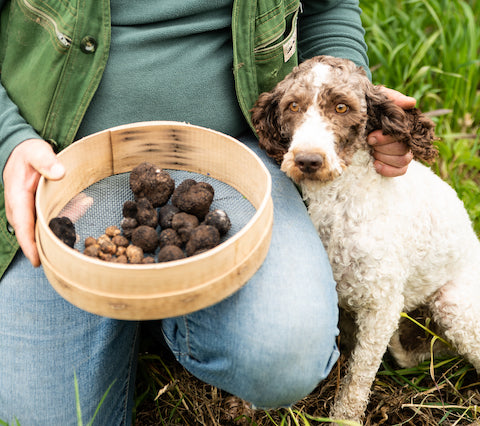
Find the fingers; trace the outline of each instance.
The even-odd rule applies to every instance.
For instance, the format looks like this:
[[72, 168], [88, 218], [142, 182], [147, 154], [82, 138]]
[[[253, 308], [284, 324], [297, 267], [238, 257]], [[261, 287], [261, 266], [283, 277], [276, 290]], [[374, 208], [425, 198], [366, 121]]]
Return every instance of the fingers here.
[[413, 154], [409, 151], [404, 155], [395, 155], [383, 154], [375, 151], [373, 155], [376, 160], [381, 162], [386, 165], [388, 165], [394, 168], [402, 168], [407, 167], [413, 158]]
[[383, 86], [381, 86], [382, 91], [388, 96], [388, 98], [403, 109], [407, 110], [415, 107], [416, 103], [416, 99], [412, 97], [407, 96], [400, 92]]
[[41, 265], [35, 241], [35, 195], [39, 180], [42, 175], [49, 179], [57, 180], [63, 177], [65, 170], [48, 143], [39, 139], [31, 139], [21, 143], [12, 152], [4, 168], [3, 174], [5, 195], [5, 206], [8, 223], [14, 228], [17, 240], [24, 254], [35, 267]]
[[[394, 177], [402, 175], [406, 173], [409, 164], [413, 158], [413, 155], [405, 143], [396, 141], [393, 137], [383, 134], [381, 130], [376, 130], [368, 135], [368, 142], [373, 148], [374, 165], [377, 172], [382, 175], [388, 177]], [[416, 99], [405, 95], [395, 90], [382, 86], [381, 89], [394, 103], [403, 109], [407, 110], [415, 107]]]
[[388, 177], [395, 177], [400, 176], [406, 173], [410, 162], [413, 157], [410, 152], [406, 157], [395, 157], [386, 155], [376, 154], [374, 152], [374, 159], [375, 157], [374, 166], [376, 171], [383, 176]]
[[374, 148], [375, 152], [385, 154], [396, 156], [403, 156], [409, 152], [407, 145], [401, 142], [396, 141], [393, 137], [386, 135], [382, 134], [382, 130], [376, 130], [368, 135], [368, 143]]
[[[23, 148], [31, 150], [32, 152], [27, 159], [29, 166], [46, 178], [52, 180], [59, 180], [64, 176], [65, 172], [64, 167], [57, 158], [50, 145], [42, 140], [32, 140], [33, 142], [28, 145], [28, 149], [25, 145]], [[27, 141], [18, 146], [21, 148]]]
[[17, 194], [9, 197], [9, 201], [7, 213], [7, 217], [9, 222], [13, 228], [18, 242], [24, 254], [30, 261], [34, 267], [38, 267], [40, 265], [40, 261], [35, 241], [35, 237], [34, 233], [35, 229], [35, 207], [34, 194], [27, 191], [23, 192], [20, 188], [16, 191], [12, 188]]
[[409, 163], [413, 159], [413, 155], [406, 145], [404, 143], [398, 142], [393, 138], [391, 136], [383, 135], [380, 129], [371, 133], [368, 137], [368, 142], [373, 148], [373, 156], [375, 159], [374, 165], [377, 172], [382, 175], [388, 177], [395, 177], [405, 174], [408, 168]]

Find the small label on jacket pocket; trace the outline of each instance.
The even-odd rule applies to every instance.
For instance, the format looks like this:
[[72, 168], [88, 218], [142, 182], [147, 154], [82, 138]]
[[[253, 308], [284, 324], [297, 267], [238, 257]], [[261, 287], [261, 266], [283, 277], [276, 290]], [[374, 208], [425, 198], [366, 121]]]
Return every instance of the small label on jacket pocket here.
[[296, 51], [297, 37], [296, 28], [295, 30], [291, 37], [287, 40], [283, 46], [284, 62], [286, 62], [293, 56]]

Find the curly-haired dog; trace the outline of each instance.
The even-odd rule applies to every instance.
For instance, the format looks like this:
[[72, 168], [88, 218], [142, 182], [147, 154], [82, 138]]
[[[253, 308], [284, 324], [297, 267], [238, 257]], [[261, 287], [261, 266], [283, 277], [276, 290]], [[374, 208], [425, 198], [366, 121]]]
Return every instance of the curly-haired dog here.
[[363, 70], [346, 60], [322, 56], [305, 61], [270, 92], [262, 94], [252, 110], [252, 119], [262, 147], [281, 164], [282, 170], [300, 187], [310, 214], [327, 251], [337, 284], [340, 306], [354, 315], [356, 330], [356, 344], [349, 358], [348, 369], [331, 414], [334, 418], [361, 421], [367, 404], [371, 385], [390, 341], [396, 341], [393, 353], [406, 364], [409, 360], [398, 344], [398, 327], [401, 312], [427, 305], [435, 321], [458, 352], [464, 355], [480, 373], [480, 244], [474, 232], [468, 215], [453, 189], [420, 162], [412, 161], [405, 176], [388, 179], [376, 173], [366, 135], [376, 128], [408, 144], [416, 158], [429, 162], [435, 158], [433, 123], [416, 109], [404, 111], [384, 96], [380, 88], [371, 84]]

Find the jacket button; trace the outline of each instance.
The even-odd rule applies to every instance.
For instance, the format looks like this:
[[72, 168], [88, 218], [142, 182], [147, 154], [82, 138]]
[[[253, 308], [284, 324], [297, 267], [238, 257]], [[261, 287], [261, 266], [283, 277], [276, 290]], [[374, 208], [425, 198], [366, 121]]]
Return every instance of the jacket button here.
[[15, 231], [13, 227], [10, 223], [7, 222], [6, 228], [8, 233], [14, 236], [15, 235]]
[[80, 45], [81, 51], [87, 54], [90, 54], [95, 52], [97, 46], [97, 42], [96, 41], [93, 37], [89, 36], [85, 36], [81, 41]]

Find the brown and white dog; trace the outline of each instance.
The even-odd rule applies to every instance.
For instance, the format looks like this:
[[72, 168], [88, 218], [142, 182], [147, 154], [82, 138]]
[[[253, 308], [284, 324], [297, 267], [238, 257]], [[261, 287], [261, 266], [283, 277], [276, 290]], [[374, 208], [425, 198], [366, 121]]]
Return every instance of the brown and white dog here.
[[313, 221], [327, 251], [337, 284], [340, 307], [353, 314], [356, 328], [356, 342], [348, 362], [348, 369], [331, 414], [334, 419], [362, 420], [371, 387], [383, 356], [388, 347], [403, 366], [414, 363], [420, 358], [410, 357], [399, 342], [398, 329], [401, 311], [409, 312], [425, 304], [443, 333], [458, 353], [464, 355], [480, 373], [480, 244], [463, 205], [452, 188], [420, 162], [412, 161], [405, 176], [389, 179], [376, 173], [366, 136], [373, 130], [378, 129], [407, 143], [416, 158], [429, 162], [435, 158], [433, 123], [416, 109], [404, 111], [383, 95], [380, 88], [371, 84], [363, 70], [347, 60], [321, 56], [305, 61], [271, 91], [260, 96], [252, 111], [252, 120], [262, 147], [281, 164], [281, 169], [299, 185]]

